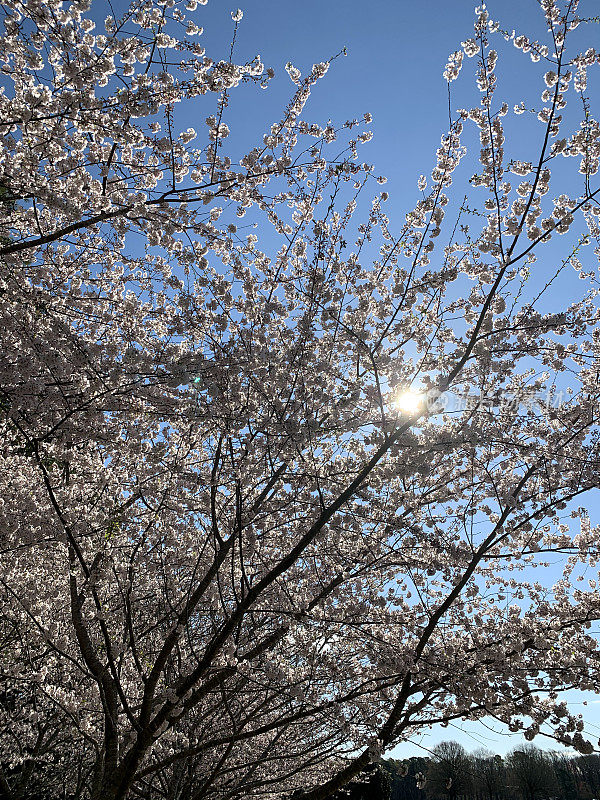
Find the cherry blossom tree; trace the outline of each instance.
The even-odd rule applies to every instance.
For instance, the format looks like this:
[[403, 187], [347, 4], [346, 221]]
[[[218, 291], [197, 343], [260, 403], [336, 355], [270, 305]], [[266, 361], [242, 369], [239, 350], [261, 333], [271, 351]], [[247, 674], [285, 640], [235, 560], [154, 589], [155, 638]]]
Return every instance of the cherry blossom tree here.
[[[594, 749], [558, 694], [567, 687], [597, 690], [600, 651], [591, 626], [598, 617], [598, 537], [583, 500], [598, 484], [598, 212], [600, 132], [585, 82], [600, 56], [588, 44], [584, 3], [540, 0], [541, 42], [506, 30], [479, 6], [473, 33], [447, 61], [451, 117], [429, 177], [419, 179], [420, 198], [401, 224], [390, 221], [375, 169], [358, 158], [371, 118], [324, 126], [307, 119], [306, 101], [331, 62], [316, 64], [306, 76], [290, 63], [291, 101], [259, 140], [241, 152], [228, 144], [231, 99], [240, 85], [266, 86], [274, 74], [259, 61], [237, 64], [234, 45], [243, 12], [232, 11], [234, 37], [229, 60], [212, 60], [201, 43], [204, 0], [138, 0], [120, 17], [99, 22], [88, 0], [3, 0], [1, 126], [0, 395], [3, 458], [0, 479], [0, 797], [5, 798], [155, 798], [328, 797], [365, 770], [380, 754], [432, 724], [491, 715], [532, 739], [542, 730], [585, 753]], [[535, 101], [501, 97], [496, 71], [515, 46]], [[476, 81], [472, 108], [455, 110], [450, 87], [468, 67]]]

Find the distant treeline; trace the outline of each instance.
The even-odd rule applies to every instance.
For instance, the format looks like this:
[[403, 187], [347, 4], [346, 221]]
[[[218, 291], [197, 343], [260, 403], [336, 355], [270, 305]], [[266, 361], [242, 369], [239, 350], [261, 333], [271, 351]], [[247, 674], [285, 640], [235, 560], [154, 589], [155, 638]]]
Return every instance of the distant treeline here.
[[375, 765], [362, 783], [354, 783], [338, 795], [339, 800], [591, 800], [600, 800], [600, 754], [569, 756], [563, 753], [543, 750], [530, 744], [516, 748], [504, 758], [484, 749], [470, 754], [457, 742], [444, 742], [434, 748], [430, 757], [414, 757], [401, 761], [386, 759]]

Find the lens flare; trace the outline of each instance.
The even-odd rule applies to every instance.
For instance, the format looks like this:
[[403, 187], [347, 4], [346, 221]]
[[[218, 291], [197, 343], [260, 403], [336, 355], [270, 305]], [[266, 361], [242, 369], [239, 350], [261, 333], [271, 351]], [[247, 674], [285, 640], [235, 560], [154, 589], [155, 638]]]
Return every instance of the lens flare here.
[[413, 414], [422, 409], [424, 401], [424, 397], [421, 393], [411, 390], [406, 390], [397, 396], [394, 405], [398, 410], [406, 414]]

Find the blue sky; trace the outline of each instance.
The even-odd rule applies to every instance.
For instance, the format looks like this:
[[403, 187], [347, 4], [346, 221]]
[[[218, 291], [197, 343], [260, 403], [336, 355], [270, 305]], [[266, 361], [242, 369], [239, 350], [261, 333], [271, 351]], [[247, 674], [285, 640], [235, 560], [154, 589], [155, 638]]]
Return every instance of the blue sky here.
[[[447, 125], [447, 89], [442, 74], [449, 53], [460, 47], [460, 42], [472, 35], [475, 3], [471, 0], [368, 0], [237, 0], [245, 13], [236, 41], [236, 57], [246, 59], [260, 53], [264, 63], [276, 69], [277, 79], [261, 97], [253, 89], [247, 93], [248, 105], [239, 102], [242, 92], [235, 92], [230, 117], [243, 116], [245, 124], [262, 132], [266, 118], [275, 117], [293, 88], [283, 69], [289, 60], [305, 72], [315, 62], [323, 61], [347, 47], [347, 56], [339, 58], [311, 97], [308, 114], [318, 120], [344, 121], [370, 111], [374, 117], [374, 142], [361, 152], [389, 179], [394, 198], [405, 205], [416, 197], [415, 183], [420, 173], [430, 171], [434, 152]], [[233, 24], [228, 12], [235, 4], [212, 0], [198, 14], [205, 27], [204, 43], [212, 57], [227, 57]], [[494, 0], [488, 5], [491, 15], [507, 27], [536, 36], [543, 32], [537, 0]], [[520, 73], [515, 61], [509, 67], [512, 80], [517, 84]]]
[[[232, 104], [227, 113], [234, 143], [236, 127], [249, 140], [260, 135], [278, 116], [293, 88], [283, 68], [288, 60], [305, 72], [316, 62], [326, 60], [346, 47], [348, 56], [337, 58], [325, 79], [318, 84], [307, 109], [306, 118], [323, 123], [330, 118], [337, 123], [360, 116], [367, 111], [373, 114], [373, 141], [362, 150], [362, 158], [374, 164], [376, 174], [387, 175], [390, 201], [386, 211], [400, 222], [417, 198], [416, 181], [421, 173], [429, 174], [440, 138], [446, 129], [448, 117], [447, 85], [441, 76], [449, 53], [460, 47], [461, 40], [471, 37], [475, 4], [469, 0], [421, 0], [413, 3], [401, 0], [238, 0], [245, 14], [237, 35], [236, 60], [247, 60], [260, 53], [264, 63], [277, 71], [268, 91], [259, 94], [255, 89], [232, 92]], [[471, 750], [484, 746], [502, 754], [525, 741], [492, 721], [485, 720], [436, 729], [396, 748], [390, 755], [400, 758], [421, 754], [442, 740], [455, 739]], [[487, 3], [491, 16], [501, 22], [502, 27], [542, 39], [544, 28], [537, 0], [493, 0]], [[233, 25], [229, 13], [237, 5], [211, 0], [199, 15], [206, 32], [203, 42], [212, 58], [227, 58]], [[544, 72], [510, 51], [498, 70], [501, 79], [500, 88], [511, 106], [521, 98], [524, 68]], [[595, 696], [573, 691], [566, 697], [573, 712], [583, 714], [588, 735], [595, 744], [600, 734], [600, 700]], [[478, 104], [478, 94], [471, 80], [453, 83], [453, 108]], [[535, 741], [541, 747], [561, 747], [542, 736]], [[542, 85], [534, 83], [534, 96], [538, 98]], [[466, 161], [472, 163], [473, 151]]]

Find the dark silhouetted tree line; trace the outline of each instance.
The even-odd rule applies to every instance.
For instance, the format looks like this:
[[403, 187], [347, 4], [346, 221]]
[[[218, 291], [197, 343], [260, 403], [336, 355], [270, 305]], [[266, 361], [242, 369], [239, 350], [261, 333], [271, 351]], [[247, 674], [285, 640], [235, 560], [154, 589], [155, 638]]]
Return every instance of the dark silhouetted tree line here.
[[559, 752], [545, 751], [531, 744], [517, 747], [504, 757], [483, 749], [468, 753], [460, 744], [451, 741], [436, 745], [430, 757], [413, 757], [403, 761], [391, 759], [383, 760], [364, 775], [362, 782], [354, 782], [338, 795], [339, 800], [594, 800], [600, 797], [600, 754], [570, 756]]

